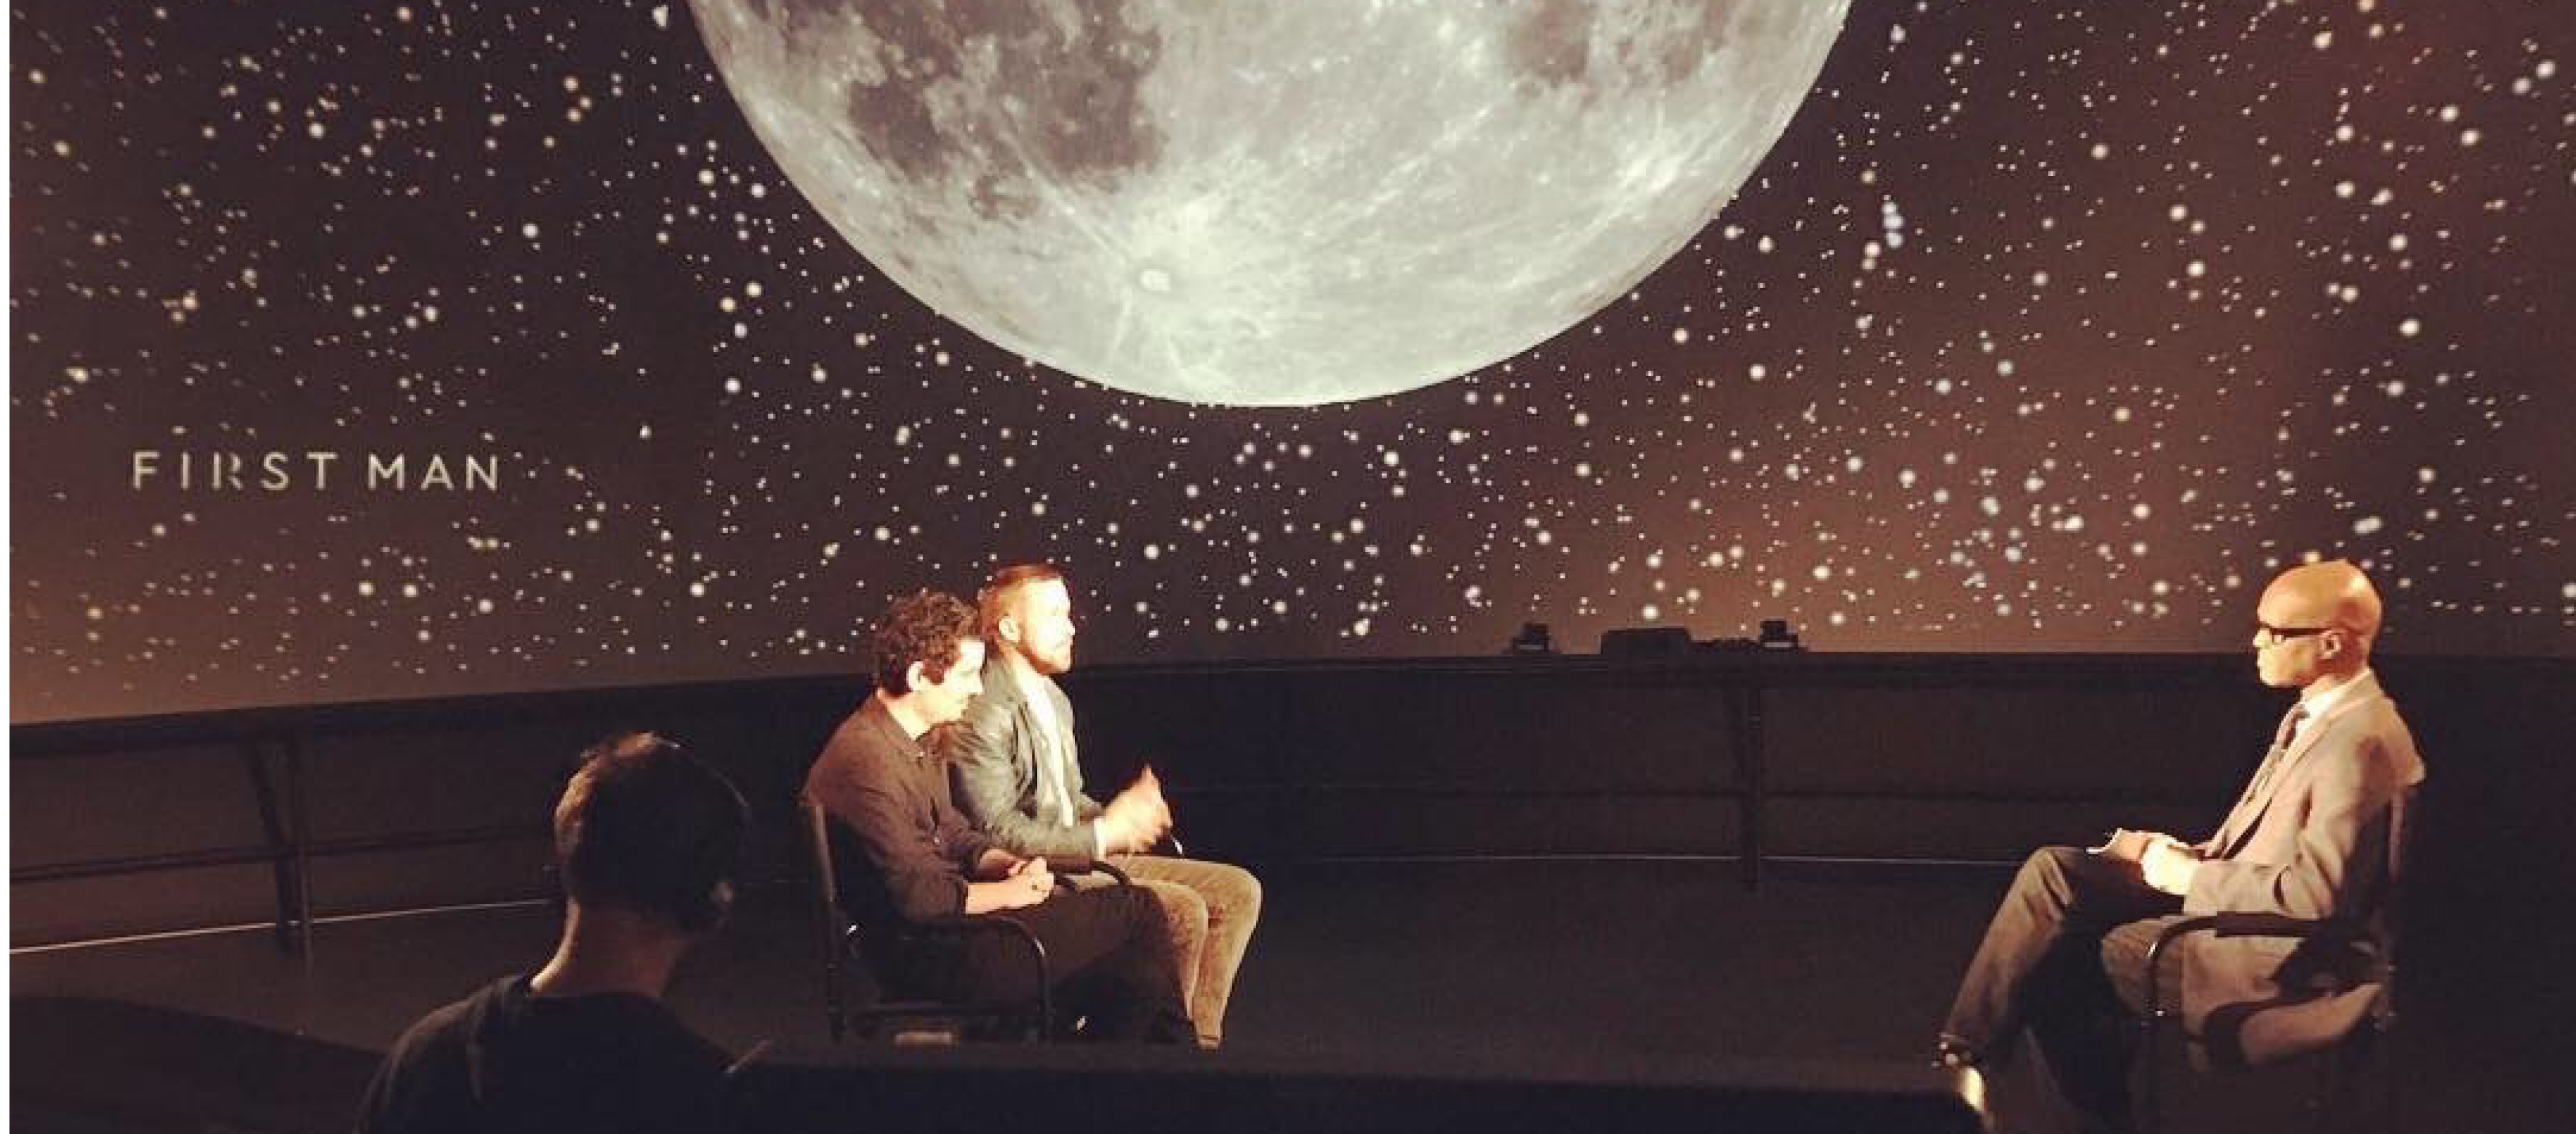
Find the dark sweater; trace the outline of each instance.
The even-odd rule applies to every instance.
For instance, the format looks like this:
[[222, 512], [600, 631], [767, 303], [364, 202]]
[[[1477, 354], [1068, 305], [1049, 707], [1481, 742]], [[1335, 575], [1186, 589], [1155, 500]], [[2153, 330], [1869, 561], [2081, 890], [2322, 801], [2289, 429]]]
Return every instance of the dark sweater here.
[[863, 925], [921, 924], [963, 916], [971, 868], [993, 842], [968, 824], [951, 803], [949, 783], [937, 758], [904, 732], [878, 697], [873, 696], [838, 727], [809, 771], [805, 792], [848, 829], [865, 863], [851, 863], [837, 871], [849, 913]]
[[692, 1032], [659, 1001], [633, 994], [555, 998], [533, 996], [526, 976], [512, 976], [426, 1016], [399, 1038], [370, 1086], [355, 1127], [359, 1134], [405, 1134], [441, 1132], [733, 1131], [736, 1127], [728, 1090], [726, 1053]]

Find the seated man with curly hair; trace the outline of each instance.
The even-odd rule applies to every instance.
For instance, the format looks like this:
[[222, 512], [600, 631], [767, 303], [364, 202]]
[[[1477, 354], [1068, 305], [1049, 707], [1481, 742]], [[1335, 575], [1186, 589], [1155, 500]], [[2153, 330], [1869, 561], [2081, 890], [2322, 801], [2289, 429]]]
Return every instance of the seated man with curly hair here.
[[[805, 791], [854, 836], [862, 859], [841, 870], [844, 902], [864, 924], [916, 930], [962, 918], [1008, 918], [1040, 940], [1064, 1020], [1087, 1018], [1084, 1039], [1185, 1044], [1195, 1037], [1183, 1007], [1182, 983], [1157, 904], [1147, 892], [1130, 886], [1060, 892], [1047, 860], [1003, 851], [959, 817], [940, 764], [921, 743], [925, 732], [957, 720], [979, 689], [984, 650], [975, 610], [951, 595], [924, 592], [896, 601], [873, 633], [876, 691], [835, 732], [809, 771]], [[904, 992], [977, 1004], [1007, 1004], [1035, 998], [1035, 978], [1024, 952], [1011, 938], [995, 933], [896, 932], [879, 955], [881, 972]]]

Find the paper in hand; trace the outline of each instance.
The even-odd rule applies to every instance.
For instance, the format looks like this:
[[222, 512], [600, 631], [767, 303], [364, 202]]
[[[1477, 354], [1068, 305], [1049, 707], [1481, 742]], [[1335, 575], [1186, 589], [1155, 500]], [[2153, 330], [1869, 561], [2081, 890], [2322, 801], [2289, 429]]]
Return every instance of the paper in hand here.
[[2103, 845], [2092, 849], [2094, 853], [2116, 860], [2134, 864], [2141, 862], [2145, 852], [2156, 836], [2149, 832], [2131, 830], [2123, 828], [2114, 830]]

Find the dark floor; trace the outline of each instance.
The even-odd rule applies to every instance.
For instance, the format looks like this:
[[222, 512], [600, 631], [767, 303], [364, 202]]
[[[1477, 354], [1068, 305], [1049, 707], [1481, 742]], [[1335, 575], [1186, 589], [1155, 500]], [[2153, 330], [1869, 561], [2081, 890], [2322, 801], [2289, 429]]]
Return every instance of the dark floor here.
[[[1731, 863], [1656, 861], [1307, 864], [1263, 869], [1266, 908], [1227, 1023], [1230, 1046], [1263, 1051], [1359, 1053], [1394, 1060], [1463, 1049], [1544, 1055], [1565, 1051], [1905, 1060], [1917, 1057], [2002, 881], [1994, 872], [1817, 876], [1779, 870], [1757, 896], [1740, 888]], [[266, 933], [244, 933], [15, 956], [11, 994], [117, 999], [254, 1022], [352, 1046], [380, 1050], [415, 1017], [497, 975], [534, 968], [550, 949], [556, 921], [547, 908], [428, 914], [318, 926], [310, 961], [280, 952]], [[767, 1038], [791, 1045], [825, 1042], [808, 911], [784, 892], [747, 905], [717, 943], [690, 959], [672, 994], [678, 1010], [713, 1038], [738, 1049]]]
[[[1624, 860], [1343, 863], [1263, 867], [1266, 908], [1227, 1023], [1229, 1052], [1330, 1058], [1392, 1071], [1435, 1070], [1468, 1056], [1489, 1064], [1756, 1059], [1859, 1069], [1916, 1065], [2007, 876], [2003, 871], [1779, 864], [1757, 894], [1742, 890], [1730, 862]], [[282, 954], [265, 933], [245, 933], [19, 955], [11, 960], [12, 998], [81, 996], [254, 1023], [346, 1047], [378, 1051], [418, 1015], [502, 974], [532, 969], [550, 950], [555, 917], [543, 907], [420, 915], [320, 926], [309, 958]], [[718, 943], [695, 956], [672, 993], [677, 1009], [709, 1036], [738, 1051], [768, 1039], [791, 1051], [825, 1046], [812, 922], [789, 890], [749, 903]], [[2419, 1064], [2439, 1070], [2401, 1096], [2400, 1130], [2547, 1130], [2532, 1051], [2485, 1052], [2468, 1036], [2441, 1039]], [[12, 1064], [25, 1076], [28, 1034]]]

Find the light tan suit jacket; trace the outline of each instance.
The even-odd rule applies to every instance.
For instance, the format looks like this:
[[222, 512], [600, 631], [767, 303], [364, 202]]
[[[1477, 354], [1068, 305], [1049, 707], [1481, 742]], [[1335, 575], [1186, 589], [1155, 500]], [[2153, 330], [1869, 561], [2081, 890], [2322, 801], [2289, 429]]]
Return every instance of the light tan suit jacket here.
[[2192, 934], [2181, 939], [2181, 997], [2186, 1026], [2209, 1041], [2210, 1053], [2224, 1061], [2260, 1062], [2319, 1048], [2347, 1033], [2377, 999], [2370, 960], [2386, 932], [2380, 920], [2406, 804], [2425, 769], [2394, 703], [2367, 673], [2320, 719], [2309, 722], [2208, 842], [2184, 903], [2185, 915], [2259, 911], [2303, 919], [2346, 919], [2370, 927], [2367, 941], [2331, 954], [2288, 938]]

